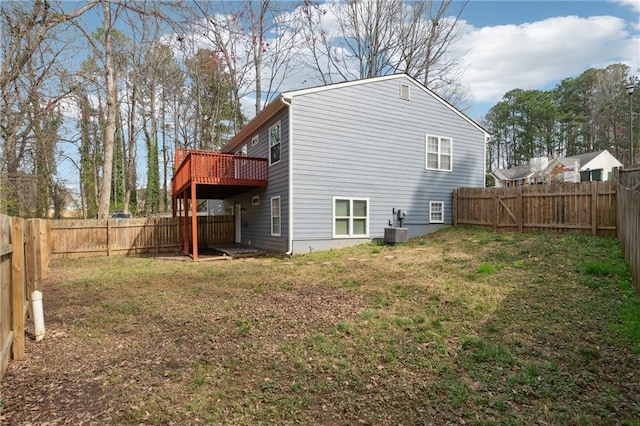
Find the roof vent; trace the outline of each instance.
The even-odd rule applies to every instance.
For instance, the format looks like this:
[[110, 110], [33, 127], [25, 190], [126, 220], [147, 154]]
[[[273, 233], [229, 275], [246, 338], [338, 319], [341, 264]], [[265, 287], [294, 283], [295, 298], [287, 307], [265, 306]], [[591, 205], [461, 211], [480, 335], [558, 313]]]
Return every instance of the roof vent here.
[[409, 100], [410, 98], [410, 87], [409, 85], [405, 83], [401, 83], [400, 86], [400, 98], [402, 99]]

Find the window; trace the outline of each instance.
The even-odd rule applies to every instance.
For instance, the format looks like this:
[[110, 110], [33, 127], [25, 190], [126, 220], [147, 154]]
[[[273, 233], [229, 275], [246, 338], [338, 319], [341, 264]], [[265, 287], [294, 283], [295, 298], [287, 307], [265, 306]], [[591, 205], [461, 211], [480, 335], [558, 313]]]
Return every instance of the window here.
[[334, 218], [334, 238], [363, 237], [368, 237], [368, 199], [339, 197], [333, 197], [334, 210], [333, 214]]
[[257, 133], [252, 139], [251, 146], [254, 146], [258, 144], [259, 142], [259, 136]]
[[449, 138], [427, 135], [426, 138], [426, 169], [437, 170], [452, 171], [452, 140]]
[[400, 85], [400, 98], [406, 100], [410, 100], [410, 87], [408, 84], [402, 83]]
[[280, 161], [280, 156], [281, 134], [281, 123], [279, 122], [273, 126], [269, 130], [269, 145], [270, 149], [269, 154], [269, 165], [274, 164]]
[[260, 196], [258, 195], [252, 197], [252, 205], [255, 206], [260, 205]]
[[271, 236], [281, 236], [281, 215], [280, 200], [280, 196], [271, 198]]
[[444, 203], [440, 201], [431, 201], [429, 205], [429, 209], [430, 213], [429, 214], [430, 223], [444, 223]]
[[248, 152], [248, 148], [247, 144], [246, 144], [242, 146], [240, 150], [236, 151], [235, 155], [240, 156], [247, 156]]

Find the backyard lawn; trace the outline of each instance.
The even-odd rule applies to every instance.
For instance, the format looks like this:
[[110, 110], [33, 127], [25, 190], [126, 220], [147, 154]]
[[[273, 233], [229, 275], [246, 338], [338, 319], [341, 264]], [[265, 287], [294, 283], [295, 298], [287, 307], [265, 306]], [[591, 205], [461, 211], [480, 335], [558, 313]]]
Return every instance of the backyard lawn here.
[[248, 424], [640, 424], [640, 299], [631, 286], [629, 272], [616, 239], [564, 234], [497, 234], [468, 228], [451, 228], [400, 246], [369, 245], [286, 258], [261, 258], [193, 263], [178, 257], [91, 258], [53, 262], [43, 289], [47, 336], [39, 343], [28, 337], [25, 362], [12, 362], [0, 388], [0, 424]]

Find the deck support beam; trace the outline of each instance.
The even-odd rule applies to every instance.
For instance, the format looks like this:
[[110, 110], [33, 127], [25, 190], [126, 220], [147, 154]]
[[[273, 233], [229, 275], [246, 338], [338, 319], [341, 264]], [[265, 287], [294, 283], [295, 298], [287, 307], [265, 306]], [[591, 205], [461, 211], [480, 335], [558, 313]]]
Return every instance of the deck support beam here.
[[183, 194], [184, 219], [183, 238], [184, 236], [183, 243], [183, 251], [185, 255], [189, 255], [189, 215], [188, 204], [187, 191], [184, 191]]
[[192, 179], [191, 184], [191, 199], [192, 221], [191, 226], [192, 238], [192, 242], [193, 260], [196, 261], [198, 260], [198, 251], [197, 228], [197, 209], [196, 188], [196, 184]]

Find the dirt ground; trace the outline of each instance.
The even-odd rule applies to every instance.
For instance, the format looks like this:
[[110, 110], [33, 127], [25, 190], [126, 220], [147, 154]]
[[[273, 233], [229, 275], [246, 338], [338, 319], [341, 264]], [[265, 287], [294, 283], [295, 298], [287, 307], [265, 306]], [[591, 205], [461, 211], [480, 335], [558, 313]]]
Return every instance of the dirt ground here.
[[39, 343], [33, 339], [33, 320], [27, 322], [26, 360], [11, 363], [0, 387], [0, 424], [5, 425], [54, 425], [313, 424], [334, 425], [357, 424], [636, 424], [640, 414], [640, 345], [637, 335], [640, 300], [629, 285], [629, 272], [616, 240], [552, 234], [496, 235], [480, 230], [450, 229], [398, 247], [370, 245], [287, 258], [263, 257], [193, 263], [172, 257], [90, 258], [54, 262], [43, 285], [46, 337]]
[[[186, 369], [199, 357], [223, 358], [230, 350], [238, 345], [235, 327], [217, 336], [212, 336], [205, 342], [190, 342], [184, 337], [189, 327], [207, 327], [209, 322], [217, 322], [231, 312], [221, 306], [219, 311], [211, 310], [197, 318], [185, 318], [183, 324], [163, 328], [160, 335], [144, 328], [143, 318], [124, 329], [116, 326], [122, 334], [114, 339], [89, 335], [87, 342], [76, 337], [73, 325], [84, 320], [84, 310], [78, 310], [76, 319], [70, 315], [71, 311], [67, 309], [70, 296], [75, 304], [83, 306], [99, 301], [77, 299], [78, 294], [68, 295], [60, 285], [74, 269], [54, 269], [43, 288], [46, 299], [46, 336], [41, 342], [34, 341], [33, 321], [26, 322], [26, 360], [19, 362], [12, 362], [2, 383], [0, 421], [2, 425], [114, 424], [123, 421], [122, 410], [145, 410], [135, 406], [137, 400], [145, 400], [159, 384], [157, 379], [150, 379], [145, 387], [145, 374], [152, 368], [164, 370], [165, 380], [170, 380], [177, 370]], [[262, 353], [267, 356], [276, 349], [277, 344], [326, 327], [339, 321], [352, 321], [364, 305], [361, 298], [342, 290], [324, 286], [315, 286], [293, 291], [279, 291], [253, 295], [241, 289], [226, 291], [225, 299], [233, 304], [232, 315], [236, 318], [250, 318], [264, 329], [259, 336], [263, 341]], [[110, 378], [116, 369], [118, 378], [126, 378], [122, 387], [113, 388]], [[269, 261], [248, 259], [249, 264]], [[145, 414], [150, 424], [154, 424], [150, 413]], [[167, 312], [164, 319], [172, 321], [171, 312]], [[99, 344], [99, 340], [105, 340], [105, 345]]]

